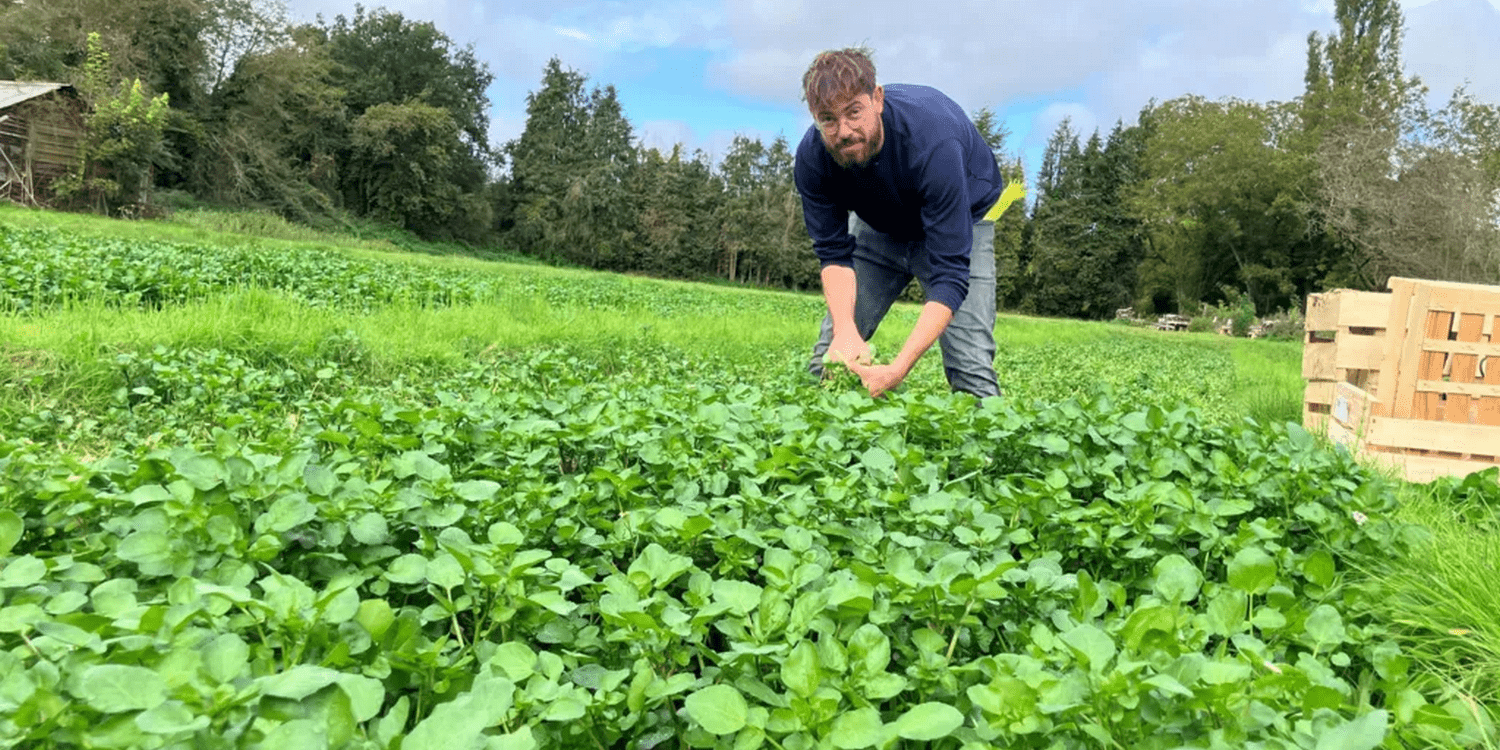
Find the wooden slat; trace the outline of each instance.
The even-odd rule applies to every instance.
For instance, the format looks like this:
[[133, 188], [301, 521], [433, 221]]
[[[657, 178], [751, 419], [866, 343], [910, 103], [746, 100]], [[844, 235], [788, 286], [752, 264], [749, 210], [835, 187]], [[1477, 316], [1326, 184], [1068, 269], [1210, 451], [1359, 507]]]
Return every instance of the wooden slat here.
[[1312, 342], [1304, 344], [1302, 375], [1303, 379], [1310, 380], [1332, 381], [1335, 377], [1337, 350], [1337, 341], [1333, 342]]
[[1339, 323], [1338, 309], [1343, 296], [1337, 291], [1309, 295], [1306, 313], [1304, 320], [1304, 330], [1309, 331], [1331, 331], [1338, 327]]
[[[1399, 325], [1402, 335], [1398, 338], [1396, 375], [1390, 395], [1391, 415], [1398, 418], [1411, 418], [1414, 414], [1414, 389], [1420, 362], [1421, 346], [1428, 323], [1426, 305], [1430, 292], [1426, 286], [1408, 285], [1409, 301], [1404, 310], [1404, 318]], [[1401, 292], [1393, 290], [1393, 302]], [[1388, 336], [1392, 335], [1392, 328], [1388, 328]]]
[[1391, 276], [1387, 281], [1388, 288], [1393, 288], [1396, 283], [1401, 282], [1428, 287], [1436, 291], [1454, 290], [1459, 291], [1477, 291], [1492, 294], [1497, 293], [1497, 288], [1489, 285], [1459, 282], [1427, 280]]
[[1310, 381], [1306, 387], [1304, 401], [1308, 403], [1331, 404], [1334, 398], [1335, 385], [1334, 381]]
[[1490, 468], [1495, 464], [1478, 461], [1397, 453], [1367, 452], [1360, 455], [1361, 461], [1381, 467], [1392, 467], [1400, 471], [1408, 482], [1425, 483], [1444, 476], [1463, 476]]
[[[1484, 425], [1495, 425], [1500, 426], [1500, 398], [1481, 396], [1476, 407], [1475, 416], [1477, 423]], [[1487, 355], [1482, 363], [1484, 371], [1482, 382], [1488, 385], [1500, 385], [1500, 355]], [[1492, 329], [1497, 315], [1487, 314], [1485, 327]], [[1485, 337], [1493, 341], [1493, 333], [1488, 333]]]
[[1339, 293], [1341, 298], [1337, 310], [1337, 322], [1340, 327], [1385, 328], [1388, 318], [1391, 295], [1387, 293], [1344, 290]]
[[1359, 438], [1355, 432], [1341, 425], [1335, 420], [1329, 419], [1325, 423], [1329, 439], [1336, 444], [1345, 446], [1351, 453], [1358, 454], [1360, 446]]
[[1362, 437], [1366, 429], [1371, 407], [1375, 400], [1365, 391], [1350, 383], [1335, 383], [1333, 403], [1329, 412], [1334, 420], [1357, 435]]
[[1366, 445], [1376, 449], [1432, 450], [1458, 454], [1472, 454], [1484, 456], [1500, 456], [1500, 426], [1457, 424], [1416, 419], [1406, 419], [1386, 417], [1371, 417], [1365, 439]]
[[[1471, 342], [1466, 342], [1461, 339], [1457, 341], [1438, 341], [1428, 340], [1423, 342], [1422, 347], [1424, 351], [1430, 351], [1454, 354], [1472, 355], [1477, 357], [1500, 356], [1500, 344], [1490, 343], [1482, 339], [1482, 330], [1475, 333], [1476, 338]], [[1481, 329], [1485, 315], [1473, 315], [1481, 321]]]
[[1350, 369], [1373, 370], [1379, 368], [1384, 354], [1385, 338], [1383, 330], [1379, 335], [1355, 335], [1344, 329], [1337, 333], [1335, 341], [1336, 350], [1334, 360], [1335, 369]]
[[[1445, 402], [1440, 394], [1430, 391], [1424, 391], [1417, 388], [1417, 384], [1413, 382], [1412, 387], [1415, 391], [1413, 398], [1412, 416], [1423, 419], [1434, 420], [1441, 419]], [[1418, 380], [1442, 380], [1448, 357], [1444, 352], [1428, 351], [1424, 349], [1418, 353]], [[1436, 340], [1446, 341], [1452, 327], [1453, 313], [1433, 310], [1429, 308], [1426, 313], [1427, 323], [1424, 336], [1427, 341]]]
[[[1407, 338], [1409, 314], [1415, 287], [1410, 281], [1393, 277], [1390, 281], [1391, 297], [1388, 307], [1386, 334], [1387, 345], [1380, 369], [1380, 392], [1383, 400], [1375, 406], [1375, 415], [1394, 416], [1398, 407], [1397, 396], [1399, 389], [1400, 368]], [[1408, 399], [1402, 404], [1409, 414], [1410, 403]]]
[[[1450, 356], [1451, 366], [1450, 379], [1454, 385], [1467, 386], [1477, 381], [1478, 356], [1470, 354], [1455, 353]], [[1445, 414], [1446, 421], [1468, 423], [1474, 421], [1471, 417], [1471, 407], [1474, 403], [1473, 393], [1451, 392]], [[1484, 322], [1484, 315], [1463, 313], [1459, 315], [1458, 332], [1458, 342], [1473, 343], [1479, 342]], [[1500, 395], [1500, 388], [1490, 387], [1495, 388], [1494, 395]]]
[[[1472, 398], [1491, 397], [1500, 397], [1500, 385], [1493, 385], [1470, 382], [1462, 382], [1439, 380], [1419, 380], [1416, 385], [1416, 391], [1420, 394], [1447, 394], [1449, 403], [1447, 409], [1462, 415], [1462, 419], [1454, 419], [1448, 414], [1444, 415], [1444, 421], [1470, 423], [1468, 404]], [[1457, 399], [1463, 399], [1462, 406], [1457, 405]], [[1469, 377], [1474, 377], [1471, 370]]]

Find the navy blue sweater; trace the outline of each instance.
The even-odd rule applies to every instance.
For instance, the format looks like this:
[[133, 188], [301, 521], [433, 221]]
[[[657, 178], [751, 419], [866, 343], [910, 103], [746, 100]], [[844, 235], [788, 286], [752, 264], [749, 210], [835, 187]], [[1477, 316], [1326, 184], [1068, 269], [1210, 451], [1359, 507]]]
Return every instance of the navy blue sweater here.
[[844, 169], [827, 153], [816, 125], [810, 127], [796, 149], [795, 182], [803, 201], [806, 226], [822, 265], [851, 266], [855, 243], [848, 231], [848, 211], [853, 211], [874, 229], [902, 241], [922, 241], [934, 274], [927, 298], [957, 310], [967, 295], [973, 227], [1000, 196], [1002, 181], [994, 155], [962, 108], [939, 90], [921, 85], [891, 84], [884, 86], [884, 142], [881, 152], [866, 167]]

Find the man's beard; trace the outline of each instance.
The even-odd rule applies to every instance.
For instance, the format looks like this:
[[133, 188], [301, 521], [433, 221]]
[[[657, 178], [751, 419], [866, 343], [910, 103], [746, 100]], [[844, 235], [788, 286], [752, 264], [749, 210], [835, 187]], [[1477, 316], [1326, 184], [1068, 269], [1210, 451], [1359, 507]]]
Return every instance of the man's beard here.
[[[876, 130], [871, 138], [855, 142], [841, 142], [831, 149], [825, 141], [825, 148], [838, 165], [846, 169], [866, 167], [879, 152], [883, 144], [883, 123], [878, 118]], [[851, 155], [845, 151], [851, 144], [860, 146], [859, 155]]]

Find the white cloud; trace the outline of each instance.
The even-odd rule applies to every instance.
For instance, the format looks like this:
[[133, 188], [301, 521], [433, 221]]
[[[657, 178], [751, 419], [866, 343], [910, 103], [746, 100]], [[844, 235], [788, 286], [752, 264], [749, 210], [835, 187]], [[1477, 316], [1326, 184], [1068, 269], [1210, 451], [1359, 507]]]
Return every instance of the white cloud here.
[[553, 29], [557, 34], [584, 42], [592, 43], [594, 40], [592, 36], [580, 30], [569, 27], [560, 27]]

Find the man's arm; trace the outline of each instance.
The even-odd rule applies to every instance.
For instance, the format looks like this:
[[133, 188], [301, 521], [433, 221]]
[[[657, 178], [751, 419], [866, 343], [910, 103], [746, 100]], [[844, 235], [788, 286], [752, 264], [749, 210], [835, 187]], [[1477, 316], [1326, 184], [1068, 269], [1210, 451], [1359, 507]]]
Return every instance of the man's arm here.
[[826, 265], [820, 273], [824, 295], [832, 321], [833, 337], [828, 353], [833, 359], [848, 362], [867, 363], [871, 361], [869, 346], [860, 336], [855, 322], [854, 313], [857, 285], [853, 267], [838, 265]]

